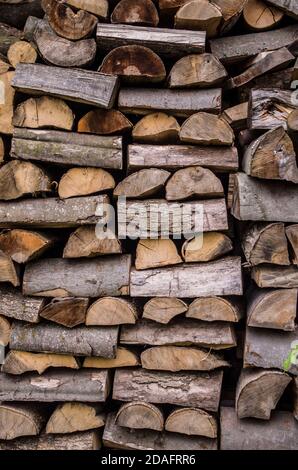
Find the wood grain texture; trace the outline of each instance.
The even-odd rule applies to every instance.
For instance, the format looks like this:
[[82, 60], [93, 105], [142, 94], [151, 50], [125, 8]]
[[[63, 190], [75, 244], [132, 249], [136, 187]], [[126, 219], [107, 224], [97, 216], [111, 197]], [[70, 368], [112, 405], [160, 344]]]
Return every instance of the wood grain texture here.
[[261, 265], [253, 268], [251, 274], [252, 277], [258, 286], [262, 288], [298, 288], [298, 267], [293, 265], [284, 267], [282, 266]]
[[297, 100], [293, 91], [286, 90], [282, 90], [278, 88], [257, 88], [251, 90], [249, 101], [249, 108], [248, 121], [250, 129], [270, 130], [271, 129], [282, 126], [287, 130], [287, 120], [292, 111], [297, 108]]
[[37, 451], [63, 451], [68, 450], [73, 451], [77, 450], [78, 451], [92, 451], [99, 450], [101, 446], [99, 433], [95, 431], [87, 431], [64, 435], [50, 435], [42, 434], [37, 437], [23, 437], [15, 439], [11, 442], [7, 441], [0, 441], [0, 450], [4, 450]]
[[285, 12], [288, 16], [292, 17], [297, 20], [298, 18], [298, 6], [296, 1], [294, 0], [268, 0], [268, 2], [272, 5]]
[[31, 404], [24, 404], [20, 403], [16, 404], [10, 404], [0, 403], [0, 439], [9, 441], [21, 436], [36, 436], [41, 432], [46, 422], [47, 414], [42, 408]]
[[36, 372], [40, 375], [49, 368], [68, 368], [76, 370], [80, 368], [80, 364], [76, 358], [72, 356], [60, 354], [34, 353], [23, 351], [9, 350], [9, 351], [5, 358], [5, 361], [1, 368], [1, 371], [8, 374], [19, 375], [29, 372]]

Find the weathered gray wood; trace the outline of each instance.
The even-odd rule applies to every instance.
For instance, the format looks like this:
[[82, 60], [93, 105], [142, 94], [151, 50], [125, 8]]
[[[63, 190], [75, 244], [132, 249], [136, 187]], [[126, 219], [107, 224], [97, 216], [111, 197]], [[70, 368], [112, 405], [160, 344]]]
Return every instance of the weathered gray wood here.
[[54, 370], [45, 372], [41, 377], [35, 373], [31, 373], [20, 376], [11, 375], [0, 372], [0, 397], [1, 401], [19, 401], [44, 402], [62, 401], [103, 402], [104, 403], [109, 393], [110, 385], [109, 374], [107, 370], [99, 370], [93, 371], [89, 369], [83, 369], [78, 371], [66, 370]]
[[211, 295], [242, 295], [241, 259], [237, 257], [228, 257], [221, 260], [205, 263], [184, 265], [176, 267], [138, 271], [133, 268], [131, 272], [130, 291], [131, 297], [150, 297], [154, 296], [159, 297], [179, 297], [184, 298], [207, 297]]
[[120, 343], [130, 345], [145, 345], [160, 346], [164, 345], [197, 346], [215, 349], [224, 349], [236, 346], [236, 338], [232, 324], [221, 322], [208, 322], [180, 319], [165, 325], [150, 321], [144, 320], [140, 320], [134, 325], [124, 325], [121, 330]]
[[78, 356], [97, 356], [110, 359], [115, 358], [116, 354], [118, 334], [118, 327], [114, 326], [108, 327], [94, 327], [78, 326], [71, 329], [60, 325], [39, 323], [39, 325], [27, 325], [22, 322], [14, 322], [12, 326], [10, 341], [10, 348], [16, 350], [34, 352], [43, 352], [61, 354], [72, 354]]
[[221, 111], [222, 90], [218, 88], [203, 90], [172, 90], [168, 89], [130, 88], [122, 88], [119, 93], [118, 104], [120, 111], [140, 115], [144, 115], [156, 111], [162, 111], [180, 117], [186, 117], [200, 111], [203, 111], [218, 115]]
[[94, 224], [106, 221], [107, 215], [98, 215], [101, 209], [109, 202], [109, 198], [105, 195], [94, 196], [73, 198], [62, 200], [56, 198], [34, 199], [22, 200], [15, 202], [4, 202], [0, 203], [0, 228], [20, 227], [21, 226], [42, 228], [43, 227], [57, 228], [66, 227], [75, 227], [81, 225]]
[[268, 181], [262, 181], [252, 178], [244, 173], [238, 173], [235, 177], [235, 184], [233, 198], [233, 203], [231, 211], [232, 215], [239, 220], [268, 221], [269, 222], [279, 221], [284, 222], [298, 222], [298, 214], [297, 210], [298, 200], [298, 186], [289, 184], [284, 182]]
[[17, 90], [29, 94], [46, 94], [62, 98], [103, 108], [110, 108], [113, 106], [119, 83], [117, 76], [108, 75], [97, 72], [78, 69], [66, 69], [38, 64], [18, 64], [12, 84]]
[[135, 430], [119, 426], [115, 422], [116, 415], [114, 413], [110, 413], [107, 418], [103, 436], [103, 442], [106, 447], [119, 449], [152, 450], [157, 450], [161, 451], [168, 450], [217, 450], [217, 443], [216, 439], [210, 439], [202, 437], [192, 437], [174, 433], [169, 433], [167, 432], [161, 433], [151, 430]]
[[137, 400], [146, 401], [151, 403], [170, 404], [199, 407], [211, 411], [217, 411], [219, 404], [220, 395], [223, 373], [222, 371], [215, 371], [208, 373], [180, 373], [152, 372], [141, 369], [117, 369], [115, 373], [113, 391], [113, 399], [128, 402]]
[[123, 164], [122, 147], [122, 137], [116, 136], [101, 136], [86, 134], [82, 134], [51, 130], [35, 130], [31, 129], [15, 128], [12, 141], [11, 153], [11, 157], [57, 164], [60, 165], [68, 165], [118, 169], [122, 169]]
[[241, 420], [237, 418], [236, 412], [233, 408], [221, 407], [221, 450], [252, 450], [256, 451], [273, 450], [298, 450], [298, 442], [297, 438], [298, 428], [298, 424], [293, 417], [292, 413], [285, 411], [278, 411], [274, 412], [270, 421], [268, 422], [260, 420], [250, 419]]
[[45, 304], [45, 300], [41, 298], [37, 298], [25, 296], [17, 289], [11, 287], [3, 286], [3, 284], [0, 288], [0, 314], [5, 316], [26, 322], [33, 323], [39, 323], [39, 314]]
[[51, 258], [32, 263], [26, 266], [23, 282], [23, 293], [30, 295], [57, 297], [73, 296], [76, 297], [90, 297], [127, 295], [129, 292], [129, 276], [131, 260], [130, 254], [120, 256], [107, 256], [101, 259], [90, 260], [86, 259], [79, 260]]
[[285, 267], [281, 266], [261, 265], [253, 268], [251, 275], [254, 280], [259, 287], [264, 288], [298, 288], [298, 266], [287, 266]]
[[86, 451], [97, 450], [101, 448], [99, 432], [95, 431], [87, 431], [81, 432], [63, 435], [52, 435], [42, 434], [37, 437], [24, 437], [18, 438], [12, 441], [0, 441], [0, 450], [7, 451], [11, 450], [13, 451], [17, 450], [22, 451], [63, 451], [67, 450], [76, 451]]
[[208, 168], [217, 172], [233, 172], [238, 170], [238, 152], [236, 147], [216, 147], [173, 145], [128, 145], [128, 171], [132, 171], [144, 168], [162, 168], [170, 171], [174, 171], [178, 169], [197, 165]]
[[243, 59], [247, 59], [262, 52], [270, 50], [271, 51], [285, 47], [291, 46], [298, 38], [298, 26], [297, 24], [289, 26], [273, 31], [226, 37], [215, 39], [210, 41], [211, 51], [218, 59], [225, 63], [233, 63]]
[[287, 120], [291, 112], [298, 107], [298, 104], [295, 92], [287, 90], [281, 90], [277, 88], [259, 88], [257, 89], [252, 89], [251, 92], [249, 104], [249, 110], [248, 121], [250, 129], [254, 129], [267, 130], [282, 126], [287, 130]]
[[285, 12], [288, 15], [296, 19], [298, 19], [298, 4], [296, 0], [267, 0], [270, 4]]
[[[17, 41], [21, 39], [23, 33], [19, 30], [4, 23], [5, 22], [0, 22], [0, 53], [6, 55], [10, 45]], [[2, 15], [1, 18], [2, 20]]]
[[96, 37], [100, 49], [108, 51], [120, 46], [133, 44], [142, 45], [151, 49], [159, 55], [172, 58], [177, 58], [182, 57], [188, 54], [201, 53], [205, 51], [205, 47], [206, 35], [205, 31], [192, 31], [157, 28], [151, 28], [129, 25], [108, 24], [98, 23]]

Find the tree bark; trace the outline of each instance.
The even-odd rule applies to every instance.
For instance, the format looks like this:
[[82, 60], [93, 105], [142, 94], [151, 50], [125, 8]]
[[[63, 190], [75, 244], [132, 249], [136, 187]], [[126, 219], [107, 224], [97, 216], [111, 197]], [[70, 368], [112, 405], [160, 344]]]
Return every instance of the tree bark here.
[[89, 300], [85, 298], [78, 298], [73, 297], [69, 298], [55, 298], [50, 301], [50, 303], [45, 306], [40, 313], [41, 317], [52, 322], [62, 325], [66, 327], [71, 328], [81, 324], [85, 323], [87, 308], [88, 308]]
[[20, 450], [26, 451], [30, 450], [35, 451], [63, 451], [68, 450], [73, 451], [77, 450], [82, 451], [99, 450], [101, 446], [99, 433], [95, 431], [88, 431], [84, 432], [80, 432], [69, 435], [45, 435], [43, 434], [37, 437], [27, 437], [19, 438], [11, 442], [0, 442], [0, 450]]
[[48, 434], [70, 434], [81, 431], [86, 431], [103, 427], [105, 422], [104, 414], [100, 412], [100, 408], [97, 406], [80, 403], [66, 403], [62, 404], [59, 404], [50, 417], [47, 423], [45, 433]]
[[0, 314], [4, 315], [4, 316], [31, 323], [38, 323], [40, 318], [39, 315], [45, 304], [45, 299], [41, 298], [36, 298], [22, 295], [22, 293], [17, 289], [10, 287], [4, 286], [0, 286]]
[[164, 427], [164, 418], [163, 414], [159, 408], [149, 403], [144, 402], [140, 401], [133, 401], [135, 402], [127, 403], [123, 404], [118, 411], [115, 420], [115, 425], [123, 427], [133, 429], [149, 429], [157, 431], [162, 431]]
[[41, 408], [31, 404], [8, 404], [0, 403], [0, 439], [9, 441], [22, 436], [37, 436], [41, 431], [46, 422], [46, 411], [41, 409]]
[[46, 370], [49, 368], [62, 368], [79, 369], [80, 367], [79, 363], [74, 357], [61, 354], [53, 354], [33, 353], [21, 351], [10, 350], [7, 355], [1, 369], [2, 372], [14, 375], [20, 375], [27, 372], [36, 372], [41, 375]]

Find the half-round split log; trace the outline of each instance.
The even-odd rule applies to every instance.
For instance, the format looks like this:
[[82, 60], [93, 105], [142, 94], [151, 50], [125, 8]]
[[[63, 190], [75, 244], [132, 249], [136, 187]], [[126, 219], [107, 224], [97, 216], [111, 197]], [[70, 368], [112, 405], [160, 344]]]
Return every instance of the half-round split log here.
[[29, 43], [25, 41], [17, 41], [10, 46], [7, 53], [7, 58], [14, 69], [20, 63], [35, 63], [37, 59], [37, 53], [34, 47]]
[[186, 317], [210, 322], [217, 321], [232, 322], [234, 323], [239, 321], [242, 315], [240, 308], [234, 303], [224, 298], [214, 296], [212, 297], [200, 298], [196, 299], [190, 304], [187, 312], [186, 313]]
[[109, 231], [104, 232], [105, 237], [103, 238], [97, 235], [97, 230], [95, 225], [89, 225], [91, 226], [78, 227], [70, 236], [63, 250], [63, 258], [90, 258], [102, 255], [113, 254], [118, 254], [122, 253], [122, 247], [121, 243], [113, 232]]
[[73, 357], [69, 355], [59, 354], [35, 353], [14, 350], [10, 350], [7, 355], [1, 369], [2, 372], [14, 375], [20, 375], [27, 372], [36, 372], [41, 375], [49, 368], [54, 368], [79, 369], [80, 366], [77, 360]]
[[183, 301], [181, 299], [165, 297], [157, 297], [151, 299], [144, 305], [142, 317], [146, 319], [152, 320], [161, 323], [166, 324], [170, 322], [176, 316], [186, 312], [189, 306]]
[[114, 297], [102, 297], [96, 301], [89, 307], [86, 318], [86, 326], [95, 325], [108, 326], [124, 324], [135, 324], [138, 317], [136, 306], [132, 302], [128, 300]]
[[0, 346], [3, 347], [7, 346], [10, 340], [11, 326], [9, 320], [1, 315], [0, 316]]
[[129, 349], [121, 347], [118, 347], [116, 353], [116, 357], [112, 359], [107, 359], [100, 357], [85, 357], [82, 368], [97, 369], [115, 369], [125, 367], [135, 367], [141, 364], [139, 360], [138, 355]]
[[180, 137], [181, 141], [200, 145], [233, 145], [234, 140], [235, 138], [233, 130], [227, 122], [221, 118], [213, 114], [202, 112], [191, 115], [183, 124], [180, 131]]
[[129, 403], [123, 404], [120, 408], [116, 416], [115, 422], [119, 426], [125, 427], [133, 429], [149, 429], [158, 431], [162, 431], [164, 427], [164, 418], [163, 414], [158, 407], [149, 403], [140, 401], [134, 401]]
[[286, 227], [286, 234], [287, 238], [289, 241], [291, 246], [293, 258], [292, 260], [293, 264], [294, 264], [298, 265], [298, 224], [293, 224], [295, 225], [290, 225]]
[[139, 241], [137, 247], [136, 252], [136, 256], [135, 265], [136, 269], [140, 270], [157, 267], [173, 265], [182, 263], [182, 259], [178, 253], [175, 243], [170, 239], [145, 239]]
[[51, 234], [46, 234], [41, 232], [37, 232], [20, 229], [13, 229], [0, 233], [0, 249], [9, 256], [10, 256], [12, 260], [18, 263], [25, 263], [39, 257], [55, 244], [57, 238]]
[[83, 196], [106, 191], [113, 189], [115, 186], [115, 181], [112, 175], [105, 170], [98, 168], [86, 167], [84, 168], [73, 168], [67, 171], [62, 177], [59, 183], [58, 190], [59, 197], [62, 199], [78, 196]]
[[21, 436], [37, 436], [41, 431], [46, 421], [46, 411], [35, 405], [29, 404], [16, 404], [0, 403], [0, 439], [7, 440], [12, 440]]
[[114, 109], [104, 110], [98, 109], [90, 111], [86, 114], [79, 120], [78, 125], [77, 131], [83, 133], [88, 133], [100, 135], [119, 135], [128, 132], [132, 127], [132, 123], [128, 120], [126, 116], [119, 111]]
[[216, 5], [212, 3], [207, 0], [194, 0], [188, 2], [184, 5], [180, 7], [175, 16], [175, 27], [180, 29], [201, 30], [206, 31], [208, 38], [214, 37], [218, 34], [218, 30], [222, 19], [222, 14], [220, 9]]
[[262, 0], [248, 0], [244, 6], [243, 11], [243, 17], [246, 24], [249, 28], [258, 31], [264, 31], [272, 29], [280, 23], [284, 16], [284, 13], [279, 9], [267, 4]]
[[50, 301], [40, 313], [40, 317], [45, 318], [45, 319], [64, 326], [70, 328], [85, 323], [86, 314], [89, 302], [89, 300], [85, 298], [78, 298], [55, 298]]
[[50, 417], [47, 423], [45, 433], [48, 434], [66, 434], [93, 429], [95, 429], [103, 427], [105, 422], [104, 414], [100, 412], [98, 407], [81, 403], [65, 403], [63, 404], [59, 404]]
[[163, 187], [171, 174], [167, 170], [152, 168], [144, 169], [131, 174], [122, 180], [116, 187], [113, 194], [118, 197], [121, 196], [125, 196], [128, 198], [143, 198], [154, 195], [160, 191]]
[[20, 285], [19, 272], [19, 267], [13, 261], [10, 256], [9, 256], [2, 251], [0, 249], [0, 283], [2, 282], [6, 282], [10, 283], [15, 287]]
[[229, 237], [223, 234], [215, 232], [209, 232], [200, 236], [189, 239], [185, 241], [182, 247], [182, 256], [185, 262], [205, 262], [214, 260], [223, 256], [233, 250], [233, 246], [232, 242]]
[[148, 26], [157, 26], [159, 22], [159, 16], [156, 8], [154, 4], [151, 0], [121, 0], [116, 6], [111, 15], [111, 23], [117, 23]]
[[145, 143], [160, 144], [166, 144], [175, 143], [179, 140], [179, 136], [180, 126], [177, 121], [174, 117], [161, 112], [159, 113], [153, 113], [146, 116], [139, 121], [134, 127], [132, 132], [133, 140], [137, 142]]
[[166, 420], [165, 425], [165, 430], [168, 431], [187, 435], [202, 436], [210, 438], [217, 438], [217, 422], [215, 418], [210, 414], [203, 410], [196, 408], [178, 408], [171, 412]]
[[205, 54], [185, 56], [177, 62], [175, 63], [170, 72], [168, 79], [170, 88], [178, 88], [193, 87], [200, 88], [211, 87], [222, 83], [227, 77], [227, 72], [225, 68], [217, 58], [211, 54], [205, 52]]

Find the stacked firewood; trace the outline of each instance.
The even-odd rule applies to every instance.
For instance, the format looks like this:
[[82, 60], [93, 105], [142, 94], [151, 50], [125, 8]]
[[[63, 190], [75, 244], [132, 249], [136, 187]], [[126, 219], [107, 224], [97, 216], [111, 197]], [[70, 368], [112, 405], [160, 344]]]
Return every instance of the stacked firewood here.
[[114, 448], [167, 450], [238, 449], [298, 449], [298, 334], [296, 324], [298, 285], [298, 169], [298, 99], [296, 91], [298, 46], [298, 9], [294, 3], [282, 0], [119, 0], [0, 0], [0, 315], [0, 339], [3, 362], [0, 375], [0, 449], [99, 449], [101, 445]]

